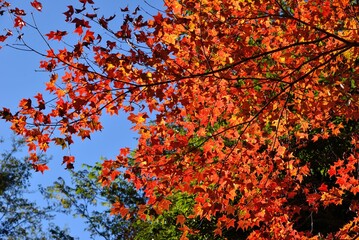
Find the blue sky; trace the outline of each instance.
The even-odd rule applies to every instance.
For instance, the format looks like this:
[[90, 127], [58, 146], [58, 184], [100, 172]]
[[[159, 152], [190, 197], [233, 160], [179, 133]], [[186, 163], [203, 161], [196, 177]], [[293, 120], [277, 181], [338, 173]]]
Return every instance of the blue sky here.
[[[0, 91], [0, 107], [7, 107], [15, 111], [20, 99], [33, 97], [38, 92], [44, 93], [45, 88], [44, 84], [49, 78], [49, 73], [41, 72], [38, 71], [39, 62], [42, 58], [32, 52], [19, 51], [8, 47], [3, 47], [0, 51], [1, 86]], [[77, 141], [71, 148], [71, 154], [76, 157], [75, 169], [80, 169], [83, 163], [91, 164], [100, 161], [101, 157], [110, 158], [114, 158], [121, 147], [128, 147], [135, 148], [136, 144], [135, 138], [137, 134], [129, 129], [132, 127], [125, 114], [120, 114], [120, 116], [110, 117], [105, 117], [103, 122], [104, 130], [91, 136], [91, 140], [81, 141]], [[51, 30], [64, 30], [73, 31], [73, 26], [68, 30], [64, 21], [65, 17], [62, 13], [67, 10], [67, 5], [75, 5], [78, 1], [62, 0], [64, 1], [42, 1], [43, 7], [43, 12], [39, 13], [29, 7], [28, 1], [24, 1], [21, 5], [33, 12], [35, 21], [42, 33], [47, 33]], [[46, 154], [52, 157], [52, 161], [49, 163], [50, 171], [46, 171], [43, 175], [39, 173], [33, 173], [32, 185], [36, 188], [39, 183], [45, 185], [50, 184], [60, 176], [68, 179], [69, 175], [61, 164], [63, 155], [68, 155], [68, 149], [62, 150], [58, 147], [49, 150]], [[111, 16], [113, 13], [121, 14], [120, 7], [128, 6], [133, 9], [138, 5], [153, 13], [156, 11], [141, 0], [131, 1], [105, 0], [107, 1], [98, 1], [101, 13], [104, 12]], [[69, 225], [72, 235], [80, 237], [80, 239], [88, 239], [88, 235], [82, 231], [82, 224], [80, 219], [74, 219], [71, 217], [59, 217], [57, 220], [59, 225]], [[40, 37], [34, 30], [29, 31], [25, 31], [24, 39], [33, 47], [37, 49], [44, 49], [44, 44]], [[0, 122], [0, 136], [5, 139], [9, 139], [11, 135], [8, 123]], [[157, 8], [163, 8], [163, 1], [158, 0], [149, 2]], [[0, 30], [6, 28], [8, 23], [3, 15], [0, 24]], [[33, 196], [36, 201], [41, 201], [41, 196]], [[0, 151], [6, 148], [6, 145], [0, 145]], [[14, 39], [10, 42], [15, 44], [19, 42]], [[26, 155], [26, 148], [22, 154]], [[80, 3], [76, 6], [80, 7]]]

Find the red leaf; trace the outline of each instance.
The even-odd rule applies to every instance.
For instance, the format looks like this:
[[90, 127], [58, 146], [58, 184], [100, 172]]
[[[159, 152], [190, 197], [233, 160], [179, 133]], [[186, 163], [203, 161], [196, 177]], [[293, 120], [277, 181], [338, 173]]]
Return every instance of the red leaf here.
[[336, 168], [333, 166], [332, 165], [328, 171], [329, 176], [332, 177], [336, 174]]
[[80, 129], [78, 135], [79, 136], [80, 136], [82, 140], [87, 139], [85, 138], [91, 139], [91, 135], [89, 134], [92, 133], [88, 130], [82, 129]]
[[312, 193], [314, 194], [309, 194], [307, 197], [307, 201], [309, 205], [313, 205], [317, 204], [319, 199], [320, 199], [321, 195], [316, 193]]
[[88, 28], [90, 28], [89, 22], [83, 19], [80, 19], [76, 18], [71, 22], [76, 24], [75, 25], [76, 28], [80, 26]]
[[114, 19], [116, 16], [116, 14], [113, 15], [105, 19], [106, 21], [110, 21]]
[[24, 16], [26, 15], [26, 12], [24, 10], [17, 8], [13, 9], [12, 10], [11, 8], [10, 13], [14, 13], [15, 15]]
[[48, 38], [49, 40], [52, 39], [56, 40], [61, 41], [62, 37], [68, 34], [67, 33], [66, 31], [61, 31], [57, 30], [56, 32], [54, 31], [49, 32], [51, 33], [45, 34]]
[[328, 186], [326, 184], [322, 183], [320, 187], [319, 186], [318, 190], [326, 192], [328, 191], [328, 187], [327, 189]]
[[78, 26], [75, 30], [74, 32], [78, 34], [78, 35], [82, 35], [83, 31], [82, 27], [80, 26]]
[[31, 99], [22, 99], [19, 104], [19, 108], [20, 107], [23, 109], [27, 110], [32, 108], [32, 103]]
[[85, 16], [91, 19], [93, 19], [97, 17], [97, 14], [94, 13], [94, 14], [87, 13]]
[[68, 11], [67, 11], [63, 13], [66, 17], [66, 21], [65, 19], [66, 22], [71, 21], [72, 17], [72, 16], [74, 13], [74, 9], [70, 4], [68, 7]]
[[21, 30], [26, 24], [21, 17], [17, 16], [14, 21], [14, 27], [19, 27]]
[[72, 169], [74, 168], [73, 164], [75, 160], [74, 156], [64, 156], [63, 159], [63, 163], [61, 164], [66, 164], [66, 169]]
[[114, 181], [120, 173], [119, 171], [115, 170], [111, 172], [110, 177], [112, 181]]
[[1, 118], [7, 120], [5, 121], [10, 121], [13, 117], [12, 112], [11, 114], [10, 109], [6, 108], [2, 108], [4, 109], [0, 111], [0, 114]]
[[162, 199], [157, 205], [155, 209], [158, 214], [161, 214], [163, 211], [168, 210], [169, 210], [170, 205], [172, 204], [171, 201], [170, 201], [166, 199]]
[[105, 17], [101, 17], [99, 20], [99, 24], [104, 28], [107, 29], [108, 27], [108, 22], [103, 18]]
[[78, 0], [85, 5], [86, 3], [93, 4], [94, 4], [93, 0]]
[[94, 34], [95, 33], [89, 30], [87, 30], [85, 36], [84, 35], [83, 39], [85, 42], [92, 43], [95, 39]]
[[186, 219], [184, 215], [178, 215], [176, 218], [176, 224], [184, 225], [182, 224], [184, 224]]
[[125, 207], [122, 203], [117, 202], [113, 204], [111, 210], [110, 214], [113, 215], [115, 215], [119, 214], [123, 217], [124, 217], [129, 213], [129, 209]]
[[49, 170], [49, 167], [45, 164], [38, 164], [40, 165], [35, 165], [33, 166], [35, 170], [35, 171], [39, 171], [43, 174], [45, 170]]
[[128, 7], [123, 8], [119, 9], [123, 12], [125, 12], [129, 11]]
[[31, 3], [31, 4], [36, 10], [41, 11], [42, 9], [42, 4], [36, 0], [32, 2]]
[[130, 153], [130, 149], [128, 148], [121, 148], [120, 151], [121, 156], [126, 156]]

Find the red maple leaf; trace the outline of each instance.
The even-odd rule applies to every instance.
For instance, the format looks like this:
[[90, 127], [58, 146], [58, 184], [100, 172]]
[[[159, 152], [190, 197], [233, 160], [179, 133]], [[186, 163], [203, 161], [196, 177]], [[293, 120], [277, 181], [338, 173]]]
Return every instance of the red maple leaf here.
[[50, 33], [44, 35], [48, 37], [48, 39], [52, 39], [56, 40], [61, 41], [62, 37], [68, 34], [67, 33], [66, 31], [61, 31], [57, 30], [56, 32], [54, 31], [50, 31]]
[[31, 3], [31, 4], [36, 10], [41, 11], [42, 9], [42, 4], [36, 0], [32, 2]]
[[38, 165], [33, 165], [33, 166], [36, 172], [37, 171], [38, 171], [42, 173], [43, 175], [44, 171], [49, 170], [49, 167], [45, 164], [36, 164]]

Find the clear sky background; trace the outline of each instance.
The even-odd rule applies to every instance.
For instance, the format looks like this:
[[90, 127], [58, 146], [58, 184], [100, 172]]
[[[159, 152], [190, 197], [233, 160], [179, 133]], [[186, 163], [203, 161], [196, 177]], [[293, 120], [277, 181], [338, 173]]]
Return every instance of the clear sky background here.
[[[44, 83], [49, 80], [49, 73], [36, 71], [39, 69], [39, 61], [43, 58], [34, 53], [16, 50], [8, 47], [3, 47], [0, 51], [0, 69], [1, 73], [0, 104], [0, 108], [5, 107], [10, 108], [13, 112], [22, 98], [29, 98], [34, 96], [38, 92], [44, 93], [45, 86]], [[103, 117], [103, 131], [92, 135], [91, 140], [77, 141], [71, 147], [71, 154], [76, 157], [75, 169], [81, 169], [82, 163], [93, 164], [98, 161], [103, 157], [111, 159], [115, 157], [121, 147], [131, 147], [132, 149], [136, 147], [136, 133], [130, 130], [131, 125], [124, 113], [119, 116], [109, 117]], [[31, 20], [29, 13], [33, 11], [35, 21], [42, 33], [47, 33], [52, 30], [66, 30], [70, 32], [74, 31], [73, 26], [65, 23], [65, 17], [62, 13], [67, 11], [67, 5], [81, 6], [79, 2], [74, 0], [48, 1], [42, 0], [43, 10], [40, 14], [30, 7], [29, 1], [24, 1], [20, 5], [29, 10], [26, 20]], [[43, 174], [39, 173], [34, 173], [31, 183], [34, 190], [38, 184], [49, 185], [59, 177], [69, 179], [69, 175], [62, 165], [62, 157], [69, 154], [68, 149], [62, 150], [59, 146], [51, 149], [45, 154], [53, 158], [49, 164], [50, 169]], [[123, 8], [128, 5], [130, 9], [134, 9], [138, 4], [148, 12], [155, 14], [156, 10], [148, 5], [142, 0], [129, 1], [107, 0], [97, 0], [95, 5], [100, 7], [99, 12], [110, 15], [116, 14], [120, 16], [125, 14], [120, 12], [120, 8]], [[56, 223], [60, 226], [68, 226], [72, 235], [81, 239], [89, 239], [89, 235], [83, 231], [83, 221], [79, 218], [75, 218], [62, 216], [57, 218]], [[47, 49], [40, 36], [34, 30], [28, 31], [26, 29], [24, 38], [27, 43], [37, 49]], [[9, 139], [12, 134], [9, 129], [10, 125], [1, 120], [0, 125], [0, 137], [4, 138], [9, 144]], [[0, 24], [0, 32], [9, 25], [11, 21], [6, 21], [7, 16], [2, 16]], [[149, 3], [157, 8], [163, 9], [163, 4], [162, 0], [154, 0]], [[36, 193], [33, 197], [36, 201], [41, 202], [41, 196]], [[4, 144], [0, 146], [0, 152], [8, 147]], [[145, 18], [150, 17], [146, 13], [142, 12]], [[117, 18], [113, 21], [122, 21], [122, 18]], [[13, 39], [10, 43], [20, 43]], [[26, 154], [25, 148], [22, 155]]]

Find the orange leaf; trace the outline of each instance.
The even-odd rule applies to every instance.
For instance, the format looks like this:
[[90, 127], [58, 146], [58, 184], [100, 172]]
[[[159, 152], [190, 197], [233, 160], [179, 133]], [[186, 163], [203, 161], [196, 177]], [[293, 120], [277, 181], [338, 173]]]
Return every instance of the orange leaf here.
[[72, 169], [74, 168], [73, 164], [75, 161], [75, 157], [73, 156], [65, 156], [64, 155], [62, 164], [66, 164], [66, 169]]
[[61, 41], [62, 37], [68, 34], [67, 33], [66, 31], [61, 31], [57, 30], [56, 32], [54, 31], [50, 31], [50, 33], [46, 34], [45, 35], [49, 38], [47, 39], [52, 39], [56, 40]]
[[82, 26], [78, 26], [75, 30], [74, 32], [78, 34], [78, 35], [82, 35], [83, 34], [83, 30]]
[[34, 167], [35, 171], [40, 171], [43, 175], [44, 171], [49, 170], [49, 167], [45, 164], [40, 164], [32, 166]]
[[178, 215], [176, 218], [176, 224], [184, 225], [182, 224], [184, 224], [186, 219], [184, 215]]
[[318, 190], [326, 192], [328, 191], [328, 187], [327, 189], [328, 186], [326, 184], [322, 183], [320, 187], [318, 187]]

